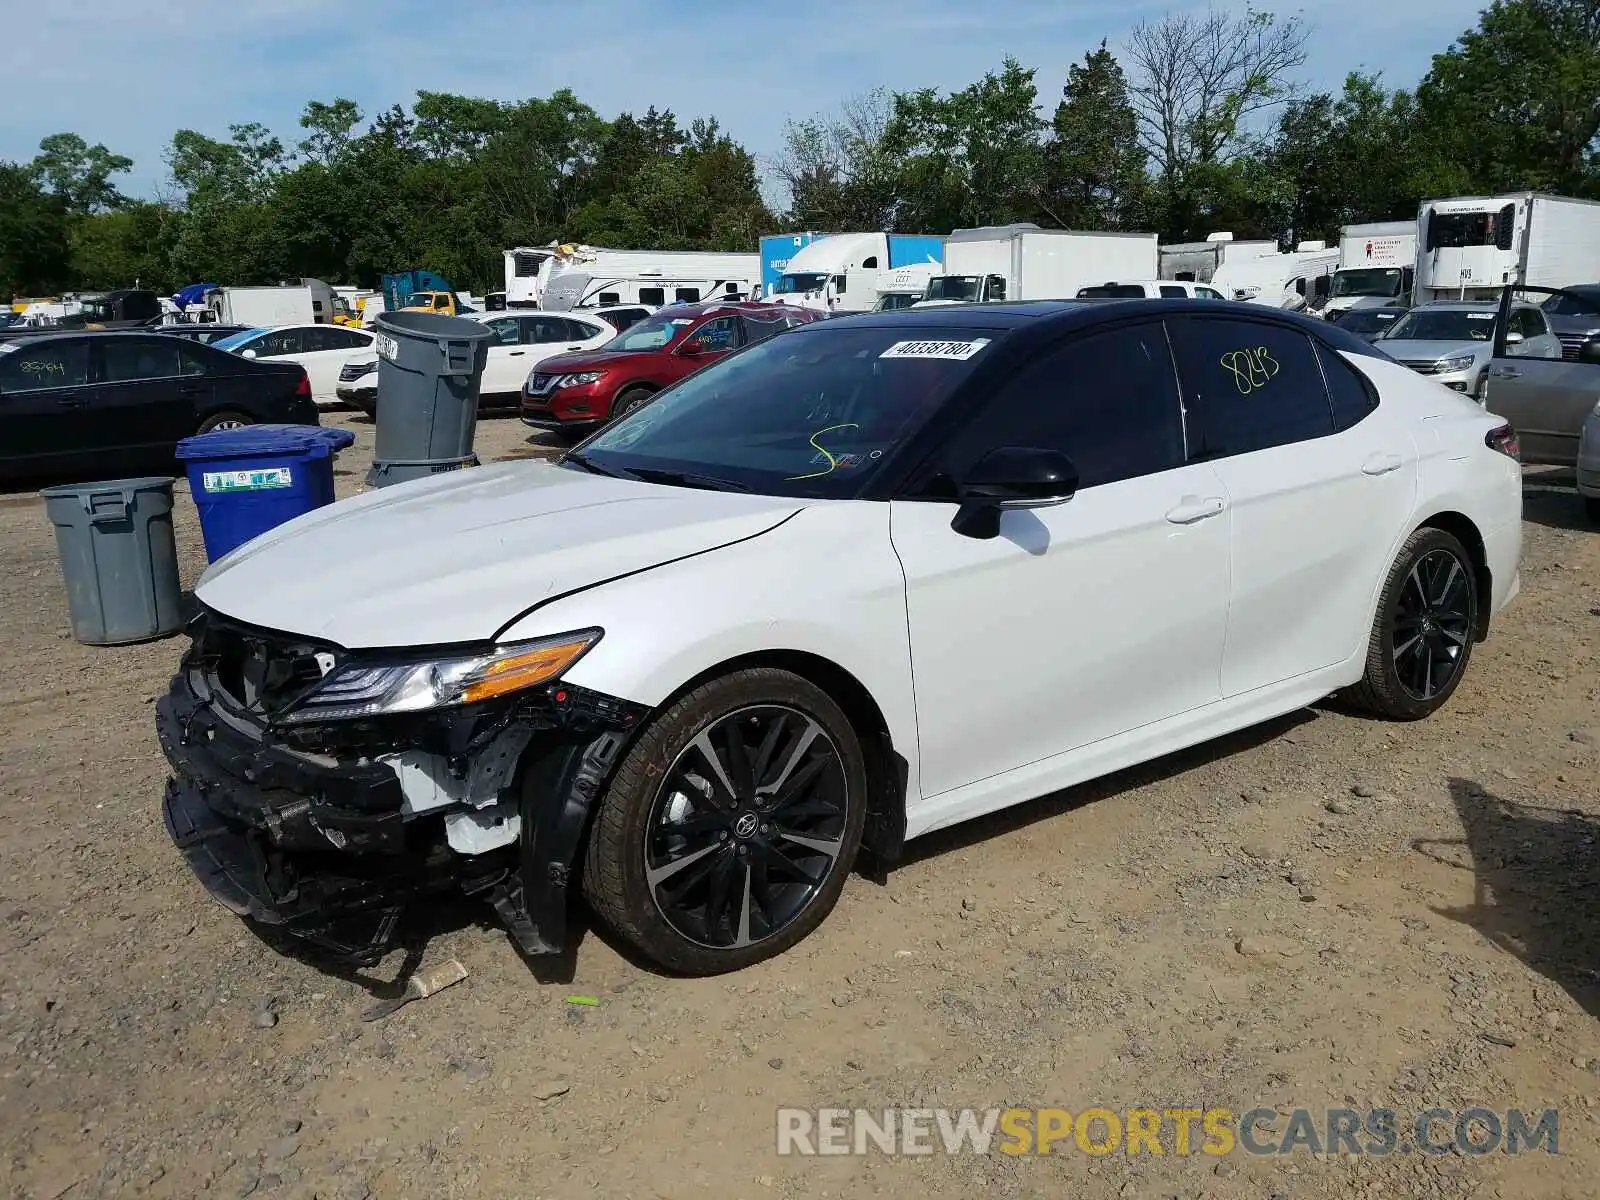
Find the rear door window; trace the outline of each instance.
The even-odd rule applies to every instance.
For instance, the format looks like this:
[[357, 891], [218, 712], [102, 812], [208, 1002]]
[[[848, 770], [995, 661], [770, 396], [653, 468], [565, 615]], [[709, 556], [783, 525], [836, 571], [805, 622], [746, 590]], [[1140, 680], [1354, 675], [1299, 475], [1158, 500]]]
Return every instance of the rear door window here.
[[175, 338], [126, 339], [118, 337], [106, 339], [101, 343], [103, 380], [110, 383], [169, 378], [180, 375], [179, 355], [182, 344]]
[[1169, 320], [1187, 410], [1190, 414], [1189, 449], [1195, 459], [1228, 457], [1326, 436], [1335, 432], [1332, 411], [1321, 367], [1310, 339], [1298, 330], [1276, 324], [1236, 318], [1184, 317]]
[[13, 393], [82, 386], [88, 382], [89, 349], [87, 340], [53, 338], [35, 343], [19, 345], [15, 343], [0, 344], [0, 393]]
[[665, 304], [665, 289], [658, 287], [641, 287], [638, 292], [639, 300], [641, 304], [658, 307]]
[[1160, 290], [1161, 296], [1165, 298], [1187, 298], [1188, 293], [1183, 287], [1174, 285], [1161, 285]]

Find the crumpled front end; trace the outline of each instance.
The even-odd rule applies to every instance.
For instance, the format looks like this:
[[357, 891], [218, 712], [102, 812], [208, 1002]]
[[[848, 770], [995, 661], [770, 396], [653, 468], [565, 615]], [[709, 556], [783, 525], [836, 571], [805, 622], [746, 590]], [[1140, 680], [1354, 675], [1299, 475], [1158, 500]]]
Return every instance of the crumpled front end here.
[[483, 896], [493, 904], [522, 948], [530, 954], [557, 953], [565, 946], [566, 881], [589, 811], [628, 733], [644, 713], [638, 706], [554, 681], [477, 703], [351, 719], [295, 722], [296, 704], [332, 671], [357, 657], [338, 647], [240, 625], [204, 612], [192, 627], [193, 645], [156, 712], [157, 733], [173, 771], [164, 793], [164, 821], [175, 844], [214, 899], [249, 920], [307, 940], [341, 962], [372, 963], [391, 947], [401, 915], [413, 903], [448, 892]]

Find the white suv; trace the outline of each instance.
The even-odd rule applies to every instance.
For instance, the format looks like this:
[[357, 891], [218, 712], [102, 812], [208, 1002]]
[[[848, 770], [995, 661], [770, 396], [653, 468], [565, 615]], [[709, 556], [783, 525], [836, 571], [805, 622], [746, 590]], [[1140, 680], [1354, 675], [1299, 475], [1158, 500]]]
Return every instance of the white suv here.
[[1141, 299], [1182, 298], [1216, 300], [1228, 299], [1220, 291], [1207, 285], [1190, 281], [1162, 280], [1135, 280], [1131, 281], [1114, 281], [1082, 288], [1076, 294], [1077, 299]]

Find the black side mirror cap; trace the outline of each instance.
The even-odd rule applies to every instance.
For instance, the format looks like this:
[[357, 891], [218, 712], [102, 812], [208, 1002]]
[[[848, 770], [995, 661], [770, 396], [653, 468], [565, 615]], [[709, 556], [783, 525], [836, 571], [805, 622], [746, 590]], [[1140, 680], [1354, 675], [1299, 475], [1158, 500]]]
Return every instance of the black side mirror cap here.
[[1590, 338], [1581, 345], [1577, 354], [1577, 360], [1589, 364], [1600, 365], [1600, 335]]
[[976, 463], [957, 484], [961, 503], [950, 527], [959, 534], [985, 540], [998, 536], [1001, 512], [1006, 508], [1037, 507], [1066, 501], [1077, 491], [1079, 479], [1078, 471], [1069, 457], [1058, 451], [1032, 447], [1000, 447], [991, 451]]

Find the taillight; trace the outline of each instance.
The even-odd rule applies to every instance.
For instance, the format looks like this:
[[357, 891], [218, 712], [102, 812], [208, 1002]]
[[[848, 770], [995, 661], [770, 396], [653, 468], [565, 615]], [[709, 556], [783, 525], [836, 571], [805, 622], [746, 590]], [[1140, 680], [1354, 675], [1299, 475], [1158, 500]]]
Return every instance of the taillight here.
[[1485, 443], [1489, 448], [1514, 460], [1520, 462], [1520, 446], [1514, 428], [1507, 423], [1490, 430], [1485, 437]]
[[302, 368], [297, 382], [295, 392], [296, 397], [301, 397], [308, 398], [312, 396], [312, 391], [308, 376]]

